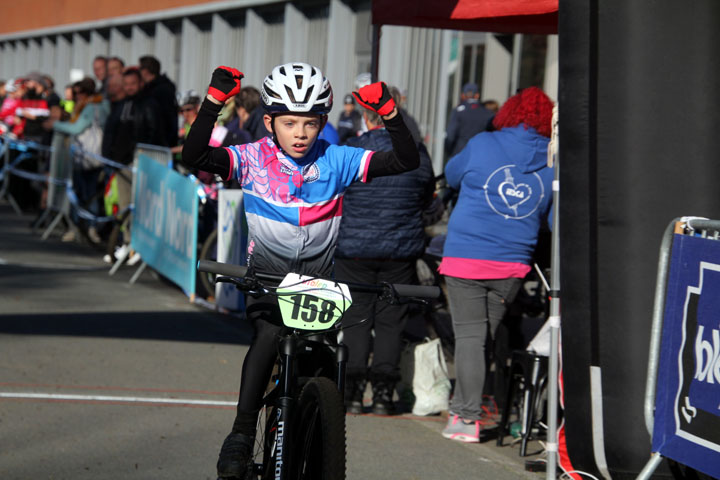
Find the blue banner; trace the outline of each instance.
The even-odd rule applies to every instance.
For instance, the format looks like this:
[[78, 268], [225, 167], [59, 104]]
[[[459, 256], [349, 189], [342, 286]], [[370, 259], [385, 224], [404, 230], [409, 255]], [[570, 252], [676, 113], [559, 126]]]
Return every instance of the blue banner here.
[[178, 285], [189, 295], [195, 293], [197, 242], [198, 196], [196, 183], [141, 153], [138, 157], [133, 196], [135, 208], [132, 219], [131, 236], [131, 247], [140, 254], [143, 261]]
[[675, 235], [671, 254], [657, 383], [652, 450], [716, 478], [720, 478], [720, 241], [684, 235]]

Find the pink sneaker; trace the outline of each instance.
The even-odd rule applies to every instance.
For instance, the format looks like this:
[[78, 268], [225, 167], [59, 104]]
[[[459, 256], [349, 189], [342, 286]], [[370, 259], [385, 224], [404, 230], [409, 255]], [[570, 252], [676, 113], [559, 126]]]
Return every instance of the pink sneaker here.
[[463, 419], [457, 415], [449, 414], [448, 422], [445, 428], [442, 432], [443, 437], [467, 443], [479, 443], [482, 426], [480, 421], [467, 420]]

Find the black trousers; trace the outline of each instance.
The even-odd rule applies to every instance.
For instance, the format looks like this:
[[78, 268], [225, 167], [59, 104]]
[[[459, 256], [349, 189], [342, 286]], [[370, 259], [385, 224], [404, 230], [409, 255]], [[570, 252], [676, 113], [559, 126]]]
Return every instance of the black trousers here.
[[241, 381], [236, 416], [232, 430], [251, 436], [255, 434], [257, 415], [262, 403], [262, 398], [267, 387], [278, 352], [278, 337], [282, 329], [280, 312], [276, 297], [269, 295], [258, 298], [246, 296], [246, 314], [248, 319], [255, 328], [255, 334], [250, 347], [243, 362]]
[[[343, 318], [343, 342], [348, 346], [349, 354], [347, 373], [349, 377], [354, 376], [366, 375], [371, 347], [373, 352], [373, 359], [369, 369], [370, 379], [379, 378], [393, 382], [399, 379], [399, 364], [402, 347], [402, 333], [406, 325], [409, 309], [408, 305], [391, 305], [383, 301], [378, 301], [374, 294], [352, 293], [353, 302]], [[336, 259], [335, 264], [336, 280], [341, 281], [363, 283], [379, 283], [383, 282], [409, 284], [416, 284], [416, 260], [379, 260], [357, 259]], [[371, 333], [374, 328], [375, 333], [374, 340]]]

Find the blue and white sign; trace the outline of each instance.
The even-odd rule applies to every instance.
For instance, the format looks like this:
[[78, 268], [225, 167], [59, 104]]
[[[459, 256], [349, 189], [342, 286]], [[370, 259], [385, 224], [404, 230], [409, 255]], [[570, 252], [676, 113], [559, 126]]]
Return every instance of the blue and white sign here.
[[[217, 251], [217, 261], [225, 263], [230, 263], [238, 265], [246, 265], [247, 225], [245, 221], [243, 203], [243, 192], [239, 189], [224, 189], [219, 191]], [[216, 288], [216, 305], [234, 311], [244, 310], [244, 294], [233, 285], [226, 283], [217, 283]]]
[[133, 194], [135, 208], [133, 214], [131, 232], [131, 246], [148, 265], [177, 284], [189, 295], [194, 294], [196, 275], [198, 202], [197, 185], [190, 179], [153, 160], [145, 154], [140, 153], [137, 160], [137, 170]]
[[675, 235], [669, 271], [660, 360], [657, 382], [655, 419], [652, 450], [716, 478], [720, 478], [720, 241], [684, 235]]

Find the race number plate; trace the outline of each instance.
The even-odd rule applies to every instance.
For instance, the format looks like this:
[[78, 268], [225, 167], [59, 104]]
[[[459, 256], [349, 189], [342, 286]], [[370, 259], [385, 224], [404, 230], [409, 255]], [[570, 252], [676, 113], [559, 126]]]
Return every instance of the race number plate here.
[[290, 272], [283, 280], [277, 290], [279, 304], [284, 324], [289, 327], [306, 330], [325, 330], [331, 328], [350, 306], [352, 301], [348, 287], [344, 284], [334, 282], [318, 278], [298, 275]]

